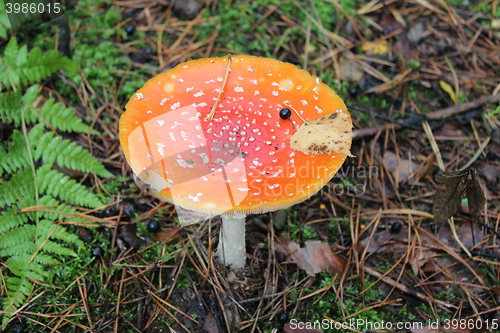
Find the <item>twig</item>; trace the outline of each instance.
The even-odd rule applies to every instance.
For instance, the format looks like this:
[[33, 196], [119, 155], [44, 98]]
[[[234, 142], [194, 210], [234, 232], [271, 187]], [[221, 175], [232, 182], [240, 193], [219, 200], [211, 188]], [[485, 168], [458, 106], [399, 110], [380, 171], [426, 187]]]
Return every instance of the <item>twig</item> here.
[[[486, 96], [473, 101], [453, 106], [429, 113], [425, 116], [430, 120], [443, 119], [459, 113], [461, 113], [475, 108], [488, 103], [494, 103], [500, 100], [500, 93], [496, 93], [498, 94]], [[378, 132], [388, 127], [386, 125], [382, 125], [373, 127], [360, 129], [353, 131], [355, 140], [374, 135]], [[402, 128], [404, 126], [400, 124], [391, 124], [389, 128], [393, 128], [397, 130]], [[350, 106], [351, 109], [356, 108], [355, 106]]]
[[448, 311], [450, 308], [457, 309], [457, 307], [453, 305], [436, 299], [432, 299], [429, 297], [412, 289], [410, 289], [401, 283], [395, 281], [389, 277], [385, 276], [377, 271], [369, 267], [365, 266], [364, 268], [365, 272], [380, 279], [386, 283], [406, 293], [421, 299], [430, 303], [437, 303], [439, 307], [440, 307], [444, 310]]
[[455, 114], [467, 111], [488, 103], [494, 103], [500, 100], [500, 93], [496, 93], [498, 94], [486, 96], [463, 104], [456, 105], [427, 114], [427, 119], [439, 119], [446, 118]]

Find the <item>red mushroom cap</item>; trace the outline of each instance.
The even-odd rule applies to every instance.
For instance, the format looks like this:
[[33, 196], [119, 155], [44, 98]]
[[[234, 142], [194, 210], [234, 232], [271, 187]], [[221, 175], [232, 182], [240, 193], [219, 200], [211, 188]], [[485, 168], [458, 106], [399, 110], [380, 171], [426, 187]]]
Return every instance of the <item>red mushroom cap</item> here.
[[[152, 188], [162, 198], [190, 210], [211, 214], [261, 213], [288, 207], [306, 199], [322, 188], [335, 174], [349, 154], [352, 137], [352, 123], [345, 104], [337, 94], [317, 78], [291, 64], [271, 59], [249, 56], [231, 56], [222, 58], [211, 58], [187, 62], [155, 77], [146, 83], [126, 105], [126, 111], [120, 119], [120, 139], [126, 158], [136, 175]], [[284, 107], [293, 110], [290, 119], [280, 119], [280, 112]], [[213, 108], [213, 118], [208, 120]]]

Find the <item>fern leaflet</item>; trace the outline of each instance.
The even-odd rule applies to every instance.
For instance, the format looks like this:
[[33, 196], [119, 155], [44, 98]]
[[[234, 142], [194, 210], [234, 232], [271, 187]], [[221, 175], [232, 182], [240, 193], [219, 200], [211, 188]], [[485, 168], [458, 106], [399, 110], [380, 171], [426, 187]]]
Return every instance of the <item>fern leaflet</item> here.
[[63, 167], [88, 173], [94, 173], [103, 177], [108, 177], [112, 176], [110, 172], [106, 170], [102, 163], [97, 160], [88, 152], [74, 142], [63, 139], [59, 136], [54, 137], [54, 132], [47, 132], [43, 133], [41, 123], [32, 129], [29, 136], [34, 148], [34, 159], [37, 160], [41, 157], [45, 164], [52, 166], [56, 163], [61, 167]]
[[78, 69], [76, 64], [72, 61], [58, 52], [53, 50], [49, 50], [42, 54], [41, 49], [37, 47], [33, 48], [28, 55], [25, 44], [20, 49], [15, 38], [11, 38], [4, 51], [4, 58], [0, 60], [0, 81], [6, 89], [12, 88], [16, 91], [21, 82], [25, 85], [39, 82], [48, 77], [58, 70], [63, 69], [73, 71]]

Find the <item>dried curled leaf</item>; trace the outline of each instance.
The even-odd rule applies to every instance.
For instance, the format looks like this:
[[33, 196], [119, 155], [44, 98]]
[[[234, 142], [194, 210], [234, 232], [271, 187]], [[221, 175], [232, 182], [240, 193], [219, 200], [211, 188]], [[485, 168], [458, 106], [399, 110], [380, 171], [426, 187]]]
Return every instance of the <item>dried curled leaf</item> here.
[[277, 244], [276, 246], [276, 250], [290, 256], [293, 261], [297, 263], [298, 266], [306, 271], [311, 276], [323, 271], [328, 271], [332, 273], [341, 274], [345, 271], [346, 267], [345, 261], [334, 253], [330, 245], [322, 242], [309, 240], [305, 242], [304, 247], [300, 247], [300, 245], [293, 241], [283, 241], [284, 246]]
[[315, 155], [339, 153], [345, 154], [351, 157], [350, 148], [353, 136], [352, 129], [352, 124], [347, 113], [342, 112], [336, 112], [315, 120], [310, 121], [302, 124], [297, 132], [291, 137], [290, 146], [293, 150], [298, 150], [308, 155], [314, 154]]
[[436, 181], [443, 184], [436, 192], [434, 199], [433, 208], [434, 221], [437, 223], [448, 219], [458, 211], [462, 198], [467, 198], [469, 203], [469, 208], [473, 222], [479, 222], [482, 209], [486, 201], [484, 193], [481, 188], [478, 179], [476, 170], [472, 169], [466, 169], [466, 170], [440, 174], [435, 175]]

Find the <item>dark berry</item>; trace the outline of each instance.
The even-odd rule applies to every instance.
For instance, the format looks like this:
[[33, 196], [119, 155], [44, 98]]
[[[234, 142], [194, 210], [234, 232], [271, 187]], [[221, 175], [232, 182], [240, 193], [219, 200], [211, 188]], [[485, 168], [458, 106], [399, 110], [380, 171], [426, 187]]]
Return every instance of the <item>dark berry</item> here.
[[392, 223], [392, 224], [390, 228], [391, 233], [398, 233], [400, 232], [402, 228], [402, 224], [399, 222], [396, 222]]
[[105, 212], [104, 210], [104, 215], [107, 217], [109, 217], [117, 215], [117, 207], [114, 205], [106, 207]]
[[440, 169], [439, 169], [437, 170], [436, 170], [434, 174], [437, 175], [437, 174], [441, 174], [445, 173], [445, 171]]
[[354, 87], [353, 87], [348, 90], [350, 96], [354, 98], [358, 96], [359, 92], [358, 88]]
[[277, 252], [276, 255], [276, 259], [278, 263], [281, 263], [286, 260], [287, 257], [285, 253], [281, 252]]
[[26, 326], [24, 323], [15, 323], [10, 332], [15, 333], [21, 333], [25, 332]]
[[290, 119], [291, 115], [291, 110], [287, 108], [282, 108], [284, 109], [281, 109], [279, 114], [281, 119], [287, 120], [285, 119]]
[[277, 315], [277, 321], [280, 323], [284, 324], [288, 322], [288, 315], [286, 313], [282, 312]]
[[129, 25], [125, 28], [125, 32], [126, 32], [128, 36], [130, 36], [134, 34], [136, 29], [134, 25], [131, 24]]
[[147, 225], [147, 228], [149, 232], [154, 233], [158, 232], [160, 229], [160, 225], [158, 221], [154, 220], [150, 221], [149, 221]]
[[104, 250], [100, 247], [95, 247], [92, 252], [92, 255], [96, 257], [100, 257], [104, 255]]

